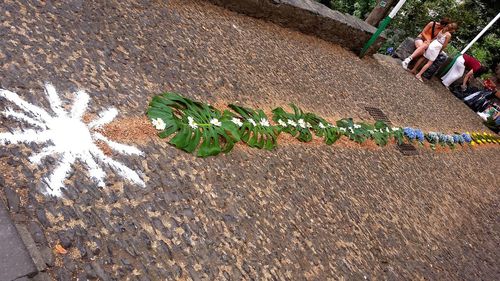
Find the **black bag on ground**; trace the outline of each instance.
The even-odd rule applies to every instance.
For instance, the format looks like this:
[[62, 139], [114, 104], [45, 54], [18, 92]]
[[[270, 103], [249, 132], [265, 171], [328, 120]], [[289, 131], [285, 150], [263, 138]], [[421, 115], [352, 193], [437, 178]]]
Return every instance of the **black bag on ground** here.
[[454, 84], [450, 85], [450, 91], [458, 98], [463, 100], [466, 97], [472, 94], [480, 91], [482, 89], [480, 89], [476, 87], [469, 87], [464, 91], [462, 91], [461, 87], [461, 83], [452, 83]]
[[440, 68], [445, 61], [446, 61], [448, 57], [446, 54], [442, 53], [440, 53], [436, 59], [430, 67], [424, 72], [423, 77], [427, 79], [431, 79], [436, 73]]
[[470, 108], [476, 112], [483, 112], [490, 104], [490, 98], [493, 97], [493, 91], [484, 90], [479, 92], [479, 94], [478, 94], [472, 98], [464, 102], [470, 107]]

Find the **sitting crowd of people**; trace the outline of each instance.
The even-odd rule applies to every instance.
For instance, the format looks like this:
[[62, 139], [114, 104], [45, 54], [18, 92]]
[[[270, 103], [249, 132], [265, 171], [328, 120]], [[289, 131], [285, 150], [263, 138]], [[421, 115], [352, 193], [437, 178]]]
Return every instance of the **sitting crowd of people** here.
[[[479, 77], [488, 72], [488, 68], [482, 65], [480, 61], [468, 54], [460, 54], [448, 72], [441, 78], [443, 85], [447, 87], [454, 95], [461, 99], [482, 118], [486, 121], [486, 125], [498, 133], [500, 126], [500, 91], [497, 90], [500, 86], [500, 63], [496, 57], [496, 62], [492, 64], [495, 66], [493, 77], [484, 81], [484, 84], [479, 87], [480, 83], [471, 84], [471, 81]], [[415, 51], [409, 56], [402, 61], [402, 67], [414, 74], [418, 80], [423, 82], [422, 76], [451, 41], [452, 35], [457, 29], [459, 25], [447, 18], [443, 18], [439, 22], [433, 21], [428, 23], [414, 41], [415, 47]], [[413, 68], [409, 68], [413, 61]], [[463, 77], [462, 81], [459, 80]]]

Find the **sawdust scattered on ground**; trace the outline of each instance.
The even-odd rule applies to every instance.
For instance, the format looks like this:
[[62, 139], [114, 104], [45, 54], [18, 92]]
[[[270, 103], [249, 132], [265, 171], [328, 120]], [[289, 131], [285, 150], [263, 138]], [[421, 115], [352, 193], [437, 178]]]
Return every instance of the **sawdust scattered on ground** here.
[[146, 116], [141, 116], [139, 117], [135, 117], [119, 119], [114, 121], [109, 124], [105, 125], [100, 131], [103, 135], [116, 142], [133, 143], [143, 144], [149, 141], [157, 135], [157, 130], [153, 127], [151, 123]]
[[109, 146], [109, 145], [104, 142], [100, 140], [96, 140], [98, 141], [95, 141], [97, 147], [107, 156], [109, 156], [113, 154], [112, 150]]

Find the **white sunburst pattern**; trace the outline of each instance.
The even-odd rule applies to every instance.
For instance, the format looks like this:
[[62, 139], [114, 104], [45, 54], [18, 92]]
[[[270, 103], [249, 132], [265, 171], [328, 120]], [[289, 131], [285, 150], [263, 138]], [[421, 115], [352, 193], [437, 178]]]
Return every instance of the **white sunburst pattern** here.
[[55, 88], [49, 83], [45, 83], [45, 94], [50, 104], [53, 115], [42, 108], [25, 101], [16, 93], [0, 88], [0, 99], [4, 98], [16, 106], [20, 110], [19, 112], [8, 106], [1, 114], [5, 116], [31, 125], [33, 129], [17, 130], [13, 132], [0, 132], [0, 145], [27, 143], [45, 144], [45, 147], [39, 152], [29, 157], [30, 163], [41, 164], [42, 159], [48, 156], [57, 157], [59, 162], [56, 168], [45, 179], [48, 186], [47, 193], [54, 196], [61, 196], [61, 190], [64, 186], [64, 181], [73, 168], [73, 164], [78, 160], [84, 163], [90, 176], [98, 186], [103, 187], [106, 174], [101, 166], [106, 165], [119, 175], [135, 184], [145, 187], [145, 183], [136, 172], [123, 164], [105, 155], [103, 151], [97, 146], [96, 141], [102, 141], [115, 151], [122, 154], [144, 156], [143, 152], [132, 146], [114, 142], [95, 130], [114, 120], [119, 112], [114, 108], [110, 108], [100, 113], [97, 119], [87, 124], [81, 120], [88, 107], [89, 95], [83, 91], [77, 91], [71, 110], [65, 110]]

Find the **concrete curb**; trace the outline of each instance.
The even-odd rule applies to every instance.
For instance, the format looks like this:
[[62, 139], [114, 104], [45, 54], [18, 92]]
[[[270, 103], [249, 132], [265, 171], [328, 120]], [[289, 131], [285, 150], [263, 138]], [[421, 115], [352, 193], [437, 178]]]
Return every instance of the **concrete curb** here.
[[0, 280], [8, 281], [35, 276], [38, 272], [37, 268], [32, 258], [21, 237], [11, 219], [9, 214], [6, 209], [3, 202], [0, 199]]

